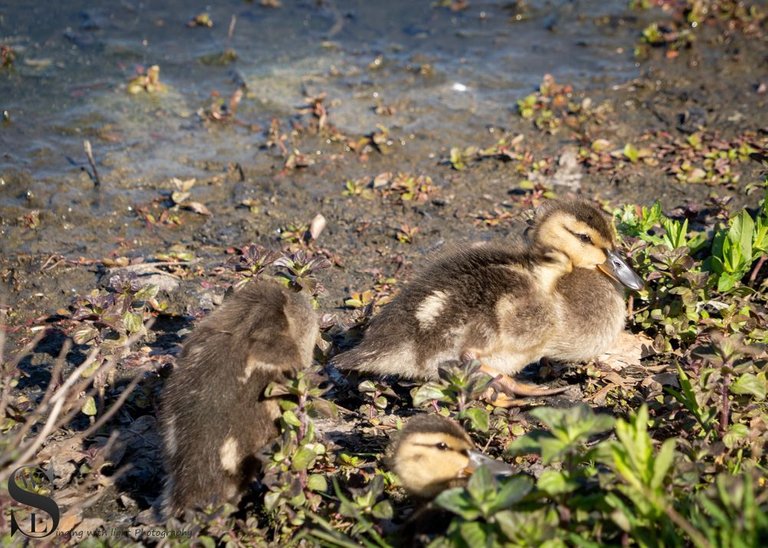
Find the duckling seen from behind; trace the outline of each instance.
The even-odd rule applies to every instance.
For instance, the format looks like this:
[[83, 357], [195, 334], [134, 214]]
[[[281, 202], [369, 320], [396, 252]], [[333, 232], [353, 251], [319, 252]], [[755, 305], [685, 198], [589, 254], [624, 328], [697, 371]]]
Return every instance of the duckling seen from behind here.
[[318, 321], [308, 297], [270, 281], [261, 280], [250, 283], [227, 299], [220, 307], [198, 324], [185, 343], [177, 364], [165, 386], [161, 404], [160, 422], [163, 434], [165, 467], [168, 474], [161, 510], [168, 517], [185, 509], [212, 503], [234, 502], [259, 469], [259, 452], [278, 435], [277, 422], [280, 412], [277, 400], [264, 398], [264, 390], [271, 383], [294, 375], [297, 370], [310, 365], [318, 330]]
[[479, 360], [506, 393], [521, 395], [548, 395], [562, 389], [546, 390], [514, 381], [511, 377], [525, 366], [544, 358], [568, 361], [588, 361], [607, 350], [623, 329], [625, 320], [624, 286], [640, 290], [643, 282], [618, 254], [612, 226], [600, 210], [585, 201], [551, 201], [538, 209], [527, 243], [520, 242], [508, 247], [488, 244], [467, 248], [439, 258], [418, 275], [372, 321], [361, 344], [333, 359], [336, 367], [410, 378], [436, 378], [440, 363], [469, 357]]

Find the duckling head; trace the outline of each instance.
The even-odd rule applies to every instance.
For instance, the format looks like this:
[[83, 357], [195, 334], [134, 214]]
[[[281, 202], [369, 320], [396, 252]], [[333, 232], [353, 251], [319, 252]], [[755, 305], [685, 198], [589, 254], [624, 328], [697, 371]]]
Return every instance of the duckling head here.
[[546, 203], [537, 213], [532, 230], [531, 238], [535, 249], [550, 261], [562, 263], [567, 269], [574, 268], [596, 269], [609, 277], [634, 290], [643, 288], [643, 281], [631, 268], [617, 251], [613, 228], [602, 212], [587, 202], [581, 201], [565, 202], [560, 200]]
[[411, 495], [427, 499], [431, 498], [448, 488], [460, 485], [480, 466], [488, 466], [494, 475], [510, 475], [514, 470], [504, 463], [490, 458], [475, 450], [473, 442], [461, 426], [452, 420], [438, 415], [420, 415], [410, 419], [390, 450], [390, 466], [400, 479], [402, 486]]

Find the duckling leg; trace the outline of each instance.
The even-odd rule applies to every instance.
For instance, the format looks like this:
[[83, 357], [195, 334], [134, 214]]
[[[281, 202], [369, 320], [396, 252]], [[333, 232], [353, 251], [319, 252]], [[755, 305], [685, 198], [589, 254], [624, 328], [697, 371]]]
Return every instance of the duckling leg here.
[[555, 395], [564, 392], [569, 387], [547, 388], [527, 383], [523, 383], [515, 380], [508, 375], [499, 372], [491, 367], [485, 365], [481, 365], [481, 370], [495, 377], [489, 388], [483, 396], [494, 406], [508, 408], [522, 404], [525, 400], [520, 400], [511, 396], [539, 397]]

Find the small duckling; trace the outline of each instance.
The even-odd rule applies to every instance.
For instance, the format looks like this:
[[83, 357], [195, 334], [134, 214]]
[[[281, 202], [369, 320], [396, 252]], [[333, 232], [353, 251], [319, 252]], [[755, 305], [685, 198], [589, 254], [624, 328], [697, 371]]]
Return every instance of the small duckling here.
[[603, 353], [623, 330], [626, 315], [623, 286], [640, 290], [642, 281], [617, 252], [613, 228], [601, 211], [585, 201], [551, 201], [538, 211], [526, 243], [520, 242], [513, 246], [480, 245], [449, 254], [437, 260], [418, 275], [372, 321], [361, 343], [356, 347], [335, 357], [334, 364], [341, 369], [350, 369], [409, 378], [436, 378], [440, 364], [452, 360], [472, 358], [479, 360], [505, 393], [525, 396], [554, 394], [565, 389], [545, 389], [517, 382], [510, 378], [528, 364], [546, 358], [568, 361], [588, 361]]
[[485, 464], [493, 474], [498, 476], [511, 475], [514, 470], [505, 463], [490, 458], [475, 450], [474, 444], [464, 429], [456, 422], [440, 415], [426, 414], [411, 418], [394, 443], [390, 446], [388, 454], [389, 466], [400, 479], [402, 486], [410, 495], [423, 499], [432, 499], [443, 490], [464, 484], [474, 470]]
[[280, 380], [311, 364], [314, 346], [319, 331], [317, 317], [307, 296], [287, 289], [275, 282], [262, 280], [250, 283], [227, 299], [220, 307], [199, 323], [186, 341], [176, 366], [165, 386], [160, 409], [160, 421], [164, 442], [164, 459], [168, 478], [161, 508], [167, 517], [185, 509], [212, 503], [232, 502], [243, 491], [260, 467], [257, 453], [278, 435], [276, 420], [281, 416], [277, 401], [263, 398], [264, 389], [272, 382]]

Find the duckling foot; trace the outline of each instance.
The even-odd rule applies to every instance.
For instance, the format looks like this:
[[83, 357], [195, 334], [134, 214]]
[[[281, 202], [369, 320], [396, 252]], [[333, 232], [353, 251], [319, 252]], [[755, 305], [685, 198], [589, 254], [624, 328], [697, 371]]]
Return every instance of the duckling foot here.
[[536, 397], [556, 395], [566, 391], [569, 387], [547, 388], [531, 384], [519, 382], [507, 375], [498, 373], [488, 368], [482, 368], [487, 372], [496, 376], [482, 397], [494, 406], [508, 408], [526, 403], [522, 400], [513, 397], [513, 396]]

